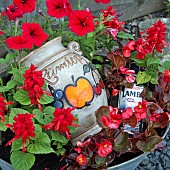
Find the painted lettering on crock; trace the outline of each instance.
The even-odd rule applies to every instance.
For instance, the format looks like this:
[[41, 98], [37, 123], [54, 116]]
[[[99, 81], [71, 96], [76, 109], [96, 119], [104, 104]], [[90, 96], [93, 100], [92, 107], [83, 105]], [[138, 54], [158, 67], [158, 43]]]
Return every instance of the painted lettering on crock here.
[[63, 57], [63, 59], [60, 64], [56, 65], [55, 64], [55, 63], [57, 60], [54, 61], [52, 65], [54, 67], [48, 67], [48, 66], [43, 69], [42, 72], [43, 76], [47, 82], [47, 83], [51, 85], [55, 85], [58, 81], [59, 80], [58, 73], [63, 70], [66, 69], [67, 69], [74, 65], [78, 63], [81, 63], [83, 66], [86, 62], [86, 60], [80, 56], [75, 54], [76, 55], [74, 55], [70, 57]]

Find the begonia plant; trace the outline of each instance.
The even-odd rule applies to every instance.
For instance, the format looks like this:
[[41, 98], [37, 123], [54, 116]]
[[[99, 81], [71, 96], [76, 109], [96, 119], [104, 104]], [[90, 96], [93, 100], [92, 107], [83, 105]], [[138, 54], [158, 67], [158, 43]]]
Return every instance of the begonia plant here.
[[[145, 31], [141, 32], [137, 40], [130, 34], [126, 33], [124, 26], [125, 22], [119, 21], [119, 16], [123, 14], [117, 12], [110, 4], [111, 0], [94, 0], [94, 3], [98, 3], [107, 4], [108, 6], [102, 9], [99, 16], [94, 16], [87, 6], [89, 1], [77, 0], [77, 9], [73, 9], [69, 0], [14, 0], [0, 15], [0, 45], [6, 49], [7, 54], [4, 58], [0, 58], [0, 65], [7, 65], [5, 75], [0, 78], [0, 131], [5, 131], [10, 130], [12, 134], [11, 139], [6, 143], [6, 147], [11, 147], [10, 159], [13, 167], [17, 170], [21, 169], [28, 170], [33, 166], [36, 154], [42, 154], [55, 153], [57, 156], [62, 155], [66, 162], [65, 166], [61, 168], [70, 170], [75, 169], [100, 169], [107, 168], [116, 158], [128, 152], [147, 152], [152, 151], [160, 145], [162, 139], [157, 133], [156, 128], [165, 128], [168, 124], [169, 120], [170, 98], [170, 61], [161, 62], [164, 47], [169, 45], [165, 42], [166, 30], [166, 26], [162, 21], [158, 21]], [[70, 146], [70, 153], [66, 152], [65, 147], [78, 126], [78, 119], [76, 115], [71, 114], [76, 107], [61, 108], [55, 108], [51, 105], [53, 98], [51, 94], [46, 91], [47, 84], [42, 75], [42, 71], [38, 71], [36, 66], [32, 64], [28, 69], [19, 61], [25, 56], [35, 49], [41, 46], [46, 42], [60, 35], [65, 46], [71, 41], [77, 41], [80, 45], [83, 55], [89, 59], [99, 71], [102, 75], [103, 81], [94, 88], [95, 94], [100, 94], [105, 85], [109, 100], [114, 97], [118, 97], [120, 91], [127, 87], [132, 88], [135, 84], [145, 87], [141, 94], [142, 100], [133, 107], [128, 107], [124, 110], [114, 106], [99, 106], [99, 108], [95, 113], [97, 122], [102, 130], [97, 134], [88, 136], [81, 141], [77, 142], [76, 146]], [[104, 57], [96, 54], [96, 51], [105, 47], [109, 52]], [[144, 127], [138, 131], [132, 131], [139, 123]], [[42, 11], [41, 5], [45, 1], [45, 12]], [[132, 62], [138, 67], [138, 72], [133, 68]], [[131, 127], [131, 131], [126, 129], [127, 125]], [[30, 13], [32, 18], [28, 19]]]

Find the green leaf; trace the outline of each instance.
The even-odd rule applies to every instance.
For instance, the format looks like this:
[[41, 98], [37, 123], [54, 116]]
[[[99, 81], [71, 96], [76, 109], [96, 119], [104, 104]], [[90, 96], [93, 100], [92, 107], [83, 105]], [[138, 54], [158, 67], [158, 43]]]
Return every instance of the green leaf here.
[[57, 131], [51, 131], [52, 139], [53, 140], [57, 141], [63, 144], [64, 145], [66, 145], [68, 142], [68, 140], [62, 135]]
[[66, 151], [66, 149], [64, 148], [60, 148], [62, 149], [57, 149], [56, 152], [57, 156], [64, 155]]
[[42, 112], [38, 109], [34, 109], [33, 112], [36, 116], [35, 117], [36, 120], [39, 120], [37, 121], [44, 125], [45, 124], [47, 124], [51, 122], [53, 118], [53, 114], [55, 109], [54, 107], [49, 106], [45, 108], [43, 112]]
[[34, 124], [35, 128], [35, 131], [36, 135], [37, 135], [42, 132], [42, 127], [38, 124]]
[[33, 165], [35, 161], [35, 156], [33, 154], [29, 153], [24, 153], [20, 151], [16, 151], [12, 152], [10, 159], [13, 167], [14, 169], [15, 170], [29, 170]]
[[14, 58], [14, 54], [13, 53], [9, 53], [7, 54], [5, 59], [7, 64], [9, 64], [12, 59]]
[[0, 64], [3, 64], [7, 61], [5, 59], [1, 58], [0, 59]]
[[147, 140], [149, 141], [138, 141], [137, 144], [137, 148], [144, 152], [149, 152], [154, 150], [155, 146], [161, 142], [162, 140], [162, 138], [156, 135], [151, 137]]
[[27, 111], [23, 109], [16, 108], [12, 108], [10, 113], [9, 116], [9, 124], [11, 124], [15, 121], [13, 119], [16, 115], [17, 117], [18, 112], [19, 114], [23, 114], [27, 113]]
[[18, 83], [14, 80], [10, 80], [7, 84], [8, 85], [6, 85], [8, 89], [13, 89], [17, 84]]
[[117, 37], [124, 39], [130, 39], [134, 40], [134, 37], [130, 34], [126, 33], [122, 31], [120, 31], [117, 35]]
[[14, 99], [20, 103], [20, 104], [25, 105], [30, 105], [31, 103], [30, 98], [28, 96], [28, 92], [27, 92], [22, 89], [20, 90], [18, 90], [14, 95]]
[[126, 132], [121, 132], [115, 139], [115, 143], [114, 150], [121, 153], [121, 154], [126, 153], [130, 148], [131, 150], [131, 143], [129, 139], [128, 140], [129, 134]]
[[31, 144], [27, 147], [27, 151], [34, 154], [43, 154], [54, 153], [55, 151], [50, 147], [52, 146], [50, 146], [45, 143], [33, 143], [35, 144]]
[[40, 99], [40, 101], [39, 99], [40, 104], [48, 104], [52, 102], [53, 101], [53, 97], [51, 96], [49, 96], [45, 94], [43, 94]]
[[51, 147], [50, 143], [51, 145], [51, 143], [50, 139], [47, 134], [42, 132], [42, 133], [37, 134], [37, 135], [34, 139], [34, 144], [30, 144], [27, 148], [27, 151], [34, 154], [45, 154], [55, 152]]
[[[12, 141], [12, 147], [11, 151], [22, 149], [22, 139], [21, 138], [17, 140], [16, 139], [13, 143]], [[30, 141], [28, 140], [27, 139], [26, 146], [29, 145]]]
[[148, 58], [147, 61], [147, 66], [155, 64], [159, 64], [161, 60], [159, 59], [161, 58], [155, 57], [150, 57], [152, 58]]
[[104, 57], [99, 56], [95, 56], [92, 58], [102, 63], [104, 59], [102, 58]]
[[162, 63], [160, 67], [159, 65], [158, 68], [160, 72], [164, 72], [164, 70], [166, 70], [170, 68], [170, 61], [166, 61]]
[[158, 84], [158, 80], [154, 78], [151, 78], [151, 83], [154, 84]]
[[3, 123], [0, 119], [0, 131], [6, 131], [7, 128], [6, 125], [7, 124], [9, 123], [9, 118], [6, 114], [4, 117], [5, 121]]
[[136, 77], [137, 84], [141, 84], [149, 82], [151, 79], [151, 75], [147, 74], [144, 70], [143, 72], [139, 71]]
[[0, 90], [1, 94], [2, 92], [6, 92], [9, 91], [8, 87], [6, 86], [2, 86], [1, 88], [0, 86]]

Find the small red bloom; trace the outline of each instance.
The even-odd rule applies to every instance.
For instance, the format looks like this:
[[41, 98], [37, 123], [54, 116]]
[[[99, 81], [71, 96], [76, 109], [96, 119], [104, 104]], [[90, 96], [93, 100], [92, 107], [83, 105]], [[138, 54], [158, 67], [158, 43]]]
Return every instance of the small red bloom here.
[[111, 2], [111, 0], [95, 0], [96, 3], [100, 3], [107, 4]]
[[19, 50], [23, 48], [30, 49], [32, 48], [32, 44], [29, 39], [24, 38], [26, 37], [20, 36], [12, 36], [14, 37], [7, 38], [5, 41], [8, 46], [8, 48], [13, 49]]
[[106, 18], [110, 16], [115, 16], [116, 12], [116, 11], [113, 6], [107, 6], [107, 8], [106, 9], [102, 9], [101, 11], [104, 17]]
[[46, 34], [38, 23], [23, 23], [22, 26], [23, 33], [22, 35], [26, 38], [31, 40], [32, 44], [34, 44], [34, 45], [39, 47], [39, 45], [40, 47], [45, 40], [46, 42], [46, 40], [48, 37], [48, 35]]
[[113, 89], [112, 92], [112, 96], [116, 96], [119, 92], [119, 90], [115, 89]]
[[142, 118], [143, 119], [146, 118], [147, 114], [146, 113], [147, 105], [147, 101], [145, 100], [141, 100], [143, 101], [138, 103], [138, 104], [134, 109], [134, 111], [135, 115], [139, 122]]
[[165, 70], [164, 73], [164, 82], [165, 82], [169, 83], [170, 81], [170, 71], [169, 70]]
[[135, 42], [132, 40], [130, 41], [123, 47], [122, 52], [125, 57], [130, 57], [130, 52], [135, 49], [134, 46], [135, 46]]
[[133, 114], [132, 108], [129, 107], [125, 109], [122, 113], [122, 118], [125, 119], [129, 119]]
[[12, 4], [10, 5], [6, 8], [6, 11], [2, 12], [2, 16], [7, 15], [9, 20], [11, 21], [16, 19], [17, 18], [21, 18], [22, 16], [22, 11], [20, 10], [21, 9], [16, 6]]
[[36, 4], [35, 6], [36, 0], [13, 0], [14, 5], [19, 8], [22, 12], [23, 14], [26, 13], [30, 12], [30, 13], [35, 10], [35, 8]]
[[69, 0], [46, 0], [47, 10], [48, 8], [47, 12], [50, 16], [58, 18], [63, 18], [61, 17], [67, 16], [72, 12], [72, 8], [70, 4], [71, 3], [67, 1]]
[[76, 159], [76, 161], [80, 164], [78, 165], [83, 165], [87, 164], [87, 160], [85, 156], [81, 154], [79, 154]]
[[4, 34], [4, 33], [1, 29], [0, 32], [0, 36]]
[[68, 127], [69, 126], [73, 126], [78, 127], [78, 125], [73, 123], [73, 122], [78, 120], [75, 118], [74, 117], [71, 113], [74, 109], [75, 108], [71, 108], [67, 107], [69, 108], [65, 108], [59, 109], [61, 108], [56, 108], [53, 114], [54, 116], [54, 118], [51, 123], [45, 125], [42, 127], [46, 129], [47, 130], [48, 130], [52, 128], [53, 131], [59, 131], [61, 133], [66, 133], [67, 138], [70, 140], [70, 131]]
[[131, 75], [126, 75], [125, 78], [127, 82], [132, 83], [135, 81], [135, 77]]
[[139, 38], [136, 42], [135, 47], [138, 53], [136, 55], [137, 60], [138, 59], [142, 59], [143, 60], [144, 59], [146, 54], [148, 54], [149, 51], [148, 50], [146, 46], [146, 41], [141, 38]]
[[12, 104], [14, 103], [12, 102], [7, 102], [6, 103], [5, 98], [4, 99], [1, 93], [0, 94], [0, 118], [3, 123], [5, 120], [4, 118], [5, 112], [9, 111], [7, 110], [7, 106], [11, 105]]
[[109, 106], [110, 113], [109, 117], [107, 116], [103, 116], [101, 119], [102, 122], [105, 127], [109, 127], [111, 129], [116, 129], [120, 126], [121, 122], [121, 115], [117, 113], [120, 111], [116, 108], [112, 108], [114, 107]]
[[32, 120], [32, 118], [36, 115], [27, 113], [23, 114], [19, 114], [18, 112], [18, 115], [14, 117], [14, 123], [12, 124], [7, 124], [7, 127], [12, 127], [12, 130], [15, 134], [14, 138], [7, 143], [6, 146], [11, 145], [12, 142], [18, 139], [22, 138], [22, 151], [25, 152], [26, 150], [25, 148], [27, 140], [30, 140], [30, 137], [34, 137], [36, 136], [35, 132], [35, 128]]
[[98, 147], [98, 155], [102, 157], [105, 157], [111, 153], [112, 151], [113, 146], [112, 145], [110, 141], [111, 140], [105, 140], [105, 141], [99, 144], [96, 145], [100, 145]]
[[69, 24], [70, 30], [79, 36], [83, 36], [87, 34], [88, 33], [92, 32], [95, 28], [95, 26], [93, 20], [94, 18], [91, 12], [80, 10], [77, 10], [73, 11], [70, 15], [69, 20]]

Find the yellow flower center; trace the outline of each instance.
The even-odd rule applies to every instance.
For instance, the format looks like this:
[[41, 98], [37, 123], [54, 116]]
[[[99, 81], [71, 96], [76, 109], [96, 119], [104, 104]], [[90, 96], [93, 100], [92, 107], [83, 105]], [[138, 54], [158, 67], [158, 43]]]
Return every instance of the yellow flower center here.
[[79, 158], [79, 162], [82, 163], [83, 163], [83, 159], [81, 158]]
[[142, 107], [142, 105], [139, 105], [140, 110]]
[[107, 144], [105, 144], [104, 147], [105, 149], [107, 146]]
[[170, 75], [170, 72], [168, 72], [168, 75]]

